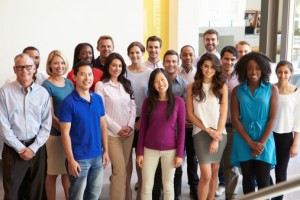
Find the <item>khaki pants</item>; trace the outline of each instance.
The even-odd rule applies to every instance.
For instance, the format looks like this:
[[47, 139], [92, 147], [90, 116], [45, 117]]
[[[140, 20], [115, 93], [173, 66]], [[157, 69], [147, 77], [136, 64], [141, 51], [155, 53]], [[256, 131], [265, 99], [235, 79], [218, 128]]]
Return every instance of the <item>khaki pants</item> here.
[[109, 199], [112, 200], [124, 200], [125, 188], [126, 172], [126, 168], [129, 158], [132, 146], [133, 138], [133, 134], [131, 134], [128, 138], [116, 137], [109, 136], [108, 139], [108, 149], [111, 162], [112, 169], [112, 173], [110, 177], [110, 192]]
[[174, 200], [174, 186], [173, 182], [175, 173], [174, 162], [176, 152], [175, 148], [174, 150], [169, 150], [161, 151], [145, 148], [144, 149], [144, 161], [142, 169], [142, 181], [143, 179], [142, 188], [142, 200], [152, 200], [152, 188], [153, 188], [155, 172], [160, 158], [161, 162], [162, 174], [162, 176], [164, 195], [164, 200]]

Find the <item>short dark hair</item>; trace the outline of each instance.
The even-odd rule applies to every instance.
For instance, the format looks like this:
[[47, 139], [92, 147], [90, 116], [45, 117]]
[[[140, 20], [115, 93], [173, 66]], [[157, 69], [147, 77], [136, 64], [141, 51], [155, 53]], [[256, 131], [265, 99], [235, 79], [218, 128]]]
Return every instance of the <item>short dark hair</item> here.
[[203, 35], [203, 39], [205, 36], [205, 35], [210, 34], [215, 34], [217, 37], [218, 40], [219, 35], [217, 31], [214, 29], [209, 29], [205, 31]]
[[33, 51], [35, 50], [35, 51], [39, 52], [39, 51], [36, 47], [32, 46], [27, 46], [29, 47], [24, 48], [22, 52], [25, 53], [27, 52], [25, 51], [31, 51], [29, 50]]
[[162, 47], [162, 39], [160, 37], [156, 36], [152, 36], [148, 37], [146, 44], [146, 47], [148, 47], [148, 42], [151, 41], [158, 41], [160, 43], [160, 47]]
[[238, 57], [238, 53], [235, 47], [231, 46], [226, 46], [222, 49], [221, 54], [221, 58], [223, 58], [224, 54], [227, 52], [233, 54], [237, 59]]
[[246, 82], [247, 78], [247, 69], [248, 63], [251, 59], [252, 60], [259, 66], [261, 73], [261, 81], [265, 83], [269, 83], [271, 72], [271, 63], [270, 65], [271, 60], [267, 56], [260, 52], [250, 52], [239, 59], [237, 63], [236, 62], [235, 72], [238, 76], [238, 79], [240, 83]]
[[194, 46], [189, 45], [185, 45], [181, 48], [180, 53], [181, 55], [183, 50], [183, 49], [189, 47], [187, 48], [191, 48], [195, 54], [195, 51], [193, 47]]
[[177, 56], [177, 60], [179, 63], [179, 57], [178, 53], [174, 50], [170, 50], [166, 51], [163, 58], [163, 62], [165, 62], [165, 57], [169, 55], [173, 55]]
[[80, 67], [86, 66], [90, 66], [92, 70], [93, 68], [93, 67], [92, 63], [85, 61], [80, 61], [76, 63], [73, 68], [74, 72], [75, 77], [76, 76], [78, 72]]

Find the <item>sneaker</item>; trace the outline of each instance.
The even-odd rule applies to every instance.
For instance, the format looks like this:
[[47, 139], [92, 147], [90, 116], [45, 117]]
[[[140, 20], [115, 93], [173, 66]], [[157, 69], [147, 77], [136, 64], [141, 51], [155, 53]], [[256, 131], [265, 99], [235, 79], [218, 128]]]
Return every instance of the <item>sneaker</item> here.
[[216, 197], [220, 197], [225, 191], [225, 187], [223, 186], [218, 186], [216, 190], [215, 195]]

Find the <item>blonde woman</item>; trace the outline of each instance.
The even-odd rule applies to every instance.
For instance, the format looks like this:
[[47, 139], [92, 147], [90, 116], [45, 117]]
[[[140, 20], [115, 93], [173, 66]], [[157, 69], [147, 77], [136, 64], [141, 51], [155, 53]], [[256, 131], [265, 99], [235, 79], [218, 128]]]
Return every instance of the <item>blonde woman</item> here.
[[62, 184], [64, 189], [65, 197], [67, 199], [69, 199], [69, 192], [68, 192], [70, 185], [68, 177], [65, 166], [65, 155], [62, 144], [61, 137], [59, 122], [57, 117], [58, 115], [60, 104], [64, 98], [68, 95], [74, 90], [74, 86], [70, 80], [63, 77], [63, 76], [68, 70], [68, 63], [64, 55], [58, 50], [53, 50], [49, 55], [47, 60], [46, 69], [49, 78], [43, 82], [42, 86], [46, 88], [50, 96], [52, 107], [52, 126], [49, 139], [46, 143], [47, 155], [47, 173], [45, 182], [46, 192], [48, 200], [54, 200], [56, 197], [56, 181], [58, 176], [61, 175]]

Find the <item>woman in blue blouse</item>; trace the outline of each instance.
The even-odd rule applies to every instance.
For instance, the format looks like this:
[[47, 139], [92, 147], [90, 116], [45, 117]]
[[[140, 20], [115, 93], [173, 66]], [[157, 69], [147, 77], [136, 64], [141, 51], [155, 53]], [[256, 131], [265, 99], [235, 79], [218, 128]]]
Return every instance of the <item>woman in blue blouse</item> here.
[[242, 182], [244, 194], [255, 191], [255, 177], [259, 189], [269, 186], [270, 182], [270, 169], [272, 169], [276, 163], [275, 147], [274, 138], [272, 132], [275, 124], [278, 104], [278, 88], [269, 83], [271, 71], [270, 59], [261, 53], [256, 52], [252, 52], [242, 57], [238, 62], [235, 69], [241, 84], [234, 88], [232, 95], [231, 110], [233, 124], [237, 131], [234, 136], [231, 157], [232, 164], [241, 168], [243, 176], [243, 180]]

